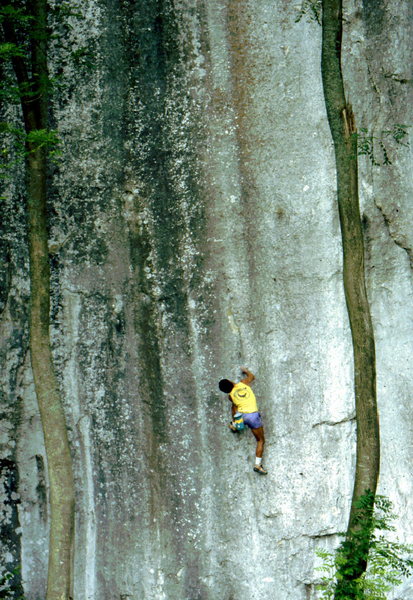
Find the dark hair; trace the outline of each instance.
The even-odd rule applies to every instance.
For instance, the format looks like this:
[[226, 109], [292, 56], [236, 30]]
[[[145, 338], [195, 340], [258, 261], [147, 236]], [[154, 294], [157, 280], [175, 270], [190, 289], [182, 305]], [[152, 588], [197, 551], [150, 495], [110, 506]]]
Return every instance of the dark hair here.
[[221, 379], [219, 382], [219, 389], [223, 392], [229, 394], [232, 390], [234, 386], [234, 383], [227, 379]]

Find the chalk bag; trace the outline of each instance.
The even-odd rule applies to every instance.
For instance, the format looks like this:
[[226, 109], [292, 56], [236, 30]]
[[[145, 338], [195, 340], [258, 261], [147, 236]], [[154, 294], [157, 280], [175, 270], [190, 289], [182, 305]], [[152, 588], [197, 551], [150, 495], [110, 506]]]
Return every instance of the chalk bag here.
[[233, 418], [233, 423], [236, 430], [239, 431], [243, 430], [245, 428], [245, 424], [244, 422], [242, 413], [236, 413]]

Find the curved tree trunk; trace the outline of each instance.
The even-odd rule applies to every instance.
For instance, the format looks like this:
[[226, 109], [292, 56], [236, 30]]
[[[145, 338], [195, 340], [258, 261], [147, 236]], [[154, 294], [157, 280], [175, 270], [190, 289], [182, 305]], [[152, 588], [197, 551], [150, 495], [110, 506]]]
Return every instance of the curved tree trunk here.
[[[30, 263], [30, 355], [36, 393], [44, 435], [50, 487], [50, 535], [48, 576], [46, 600], [68, 600], [71, 586], [71, 557], [74, 526], [74, 487], [71, 456], [64, 413], [58, 384], [54, 369], [50, 338], [50, 272], [46, 207], [46, 178], [47, 168], [46, 149], [37, 142], [26, 143], [27, 155], [26, 167], [27, 187], [28, 238]], [[21, 101], [26, 133], [29, 137], [35, 131], [47, 129], [47, 0], [32, 0], [28, 8], [33, 17], [31, 37], [31, 57], [28, 70], [25, 60], [19, 54], [13, 58], [13, 66], [21, 93]], [[13, 21], [3, 23], [6, 40], [17, 45]]]
[[27, 165], [28, 191], [28, 206], [31, 298], [30, 307], [30, 343], [31, 361], [37, 398], [44, 434], [50, 486], [50, 505], [51, 511], [48, 578], [46, 600], [68, 600], [71, 581], [71, 550], [73, 534], [74, 498], [71, 453], [69, 447], [66, 424], [57, 381], [54, 370], [50, 344], [49, 327], [49, 302], [50, 292], [45, 200], [45, 152], [41, 149], [30, 152]]
[[[325, 101], [329, 123], [335, 148], [338, 200], [343, 249], [343, 273], [345, 294], [353, 342], [354, 364], [354, 376], [357, 428], [357, 454], [355, 480], [348, 530], [348, 537], [356, 526], [357, 502], [368, 491], [373, 505], [379, 475], [380, 453], [379, 424], [376, 397], [376, 378], [374, 337], [365, 283], [363, 234], [359, 208], [356, 129], [351, 106], [346, 102], [341, 67], [342, 11], [342, 0], [323, 0], [322, 37], [322, 75]], [[351, 576], [352, 580], [360, 576], [366, 569], [368, 548], [368, 539], [367, 546], [361, 554], [361, 559]], [[356, 596], [346, 595], [351, 598]]]

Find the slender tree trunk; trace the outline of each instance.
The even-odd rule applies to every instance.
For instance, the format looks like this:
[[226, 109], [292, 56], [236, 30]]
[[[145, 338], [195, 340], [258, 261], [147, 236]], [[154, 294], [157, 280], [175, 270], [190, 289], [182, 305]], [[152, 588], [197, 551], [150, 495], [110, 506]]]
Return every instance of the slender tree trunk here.
[[31, 361], [38, 404], [43, 428], [48, 467], [50, 490], [50, 510], [51, 508], [47, 600], [68, 600], [70, 591], [71, 579], [71, 560], [74, 512], [74, 490], [71, 457], [67, 433], [67, 429], [57, 381], [54, 370], [49, 331], [50, 273], [47, 240], [47, 232], [45, 202], [46, 197], [45, 152], [41, 149], [30, 152], [27, 163], [28, 193], [28, 206], [31, 296], [30, 307], [30, 343]]
[[[74, 486], [71, 456], [65, 418], [58, 384], [54, 369], [50, 337], [50, 265], [49, 261], [46, 204], [47, 191], [46, 186], [47, 163], [46, 149], [28, 141], [26, 166], [27, 192], [28, 237], [30, 264], [30, 355], [36, 393], [44, 435], [50, 487], [50, 535], [47, 591], [46, 600], [69, 600], [71, 584], [71, 560], [74, 524]], [[21, 98], [26, 134], [47, 128], [47, 0], [31, 0], [28, 8], [33, 17], [31, 39], [30, 76], [25, 60], [20, 56], [13, 57], [13, 64], [18, 84], [22, 92]], [[4, 22], [5, 39], [16, 44], [13, 22]]]
[[[346, 101], [341, 67], [342, 15], [342, 0], [323, 0], [322, 37], [322, 75], [326, 108], [335, 149], [338, 203], [343, 247], [343, 272], [345, 295], [352, 336], [354, 361], [354, 380], [357, 424], [357, 454], [355, 480], [348, 529], [348, 536], [355, 527], [355, 518], [358, 512], [357, 505], [359, 498], [369, 491], [373, 503], [377, 486], [380, 463], [380, 450], [379, 423], [376, 398], [376, 377], [374, 336], [365, 284], [363, 232], [360, 215], [358, 192], [357, 146], [355, 121], [351, 107]], [[353, 580], [366, 570], [367, 556], [363, 555], [352, 576]]]

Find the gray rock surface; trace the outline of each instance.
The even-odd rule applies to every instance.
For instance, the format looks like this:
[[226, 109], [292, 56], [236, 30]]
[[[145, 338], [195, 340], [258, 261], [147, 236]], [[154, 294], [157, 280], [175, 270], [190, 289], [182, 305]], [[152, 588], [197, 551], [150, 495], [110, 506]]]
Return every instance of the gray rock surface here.
[[[333, 547], [347, 523], [355, 462], [355, 431], [351, 340], [342, 286], [341, 241], [335, 194], [334, 154], [323, 101], [320, 68], [321, 27], [305, 17], [296, 22], [301, 2], [237, 0], [120, 2], [89, 0], [83, 21], [73, 17], [67, 45], [53, 43], [51, 74], [63, 66], [63, 84], [53, 103], [53, 118], [62, 138], [62, 157], [50, 176], [50, 245], [53, 291], [53, 347], [74, 456], [77, 500], [74, 599], [217, 600], [307, 600], [315, 597], [315, 547]], [[412, 358], [413, 316], [412, 287], [412, 150], [385, 137], [392, 165], [375, 167], [365, 156], [360, 158], [360, 191], [366, 239], [368, 290], [375, 329], [382, 450], [380, 490], [396, 504], [399, 540], [412, 542]], [[23, 195], [16, 172], [16, 185], [9, 184], [3, 223], [1, 351], [2, 355], [1, 498], [8, 494], [0, 526], [14, 532], [10, 547], [2, 545], [4, 564], [13, 565], [21, 555], [26, 600], [43, 597], [47, 555], [47, 468], [28, 355], [27, 299], [29, 295]], [[346, 2], [343, 70], [358, 125], [378, 137], [396, 124], [412, 124], [412, 6], [395, 0]], [[248, 432], [236, 437], [227, 430], [229, 403], [216, 387], [220, 377], [238, 378], [243, 364], [257, 374], [255, 389], [265, 423], [267, 478], [253, 474], [254, 441]], [[406, 583], [397, 598], [413, 599], [413, 584]], [[69, 53], [80, 49], [77, 63]]]

